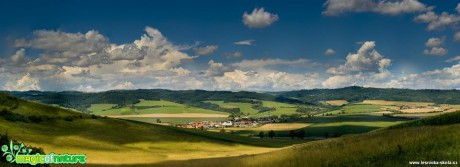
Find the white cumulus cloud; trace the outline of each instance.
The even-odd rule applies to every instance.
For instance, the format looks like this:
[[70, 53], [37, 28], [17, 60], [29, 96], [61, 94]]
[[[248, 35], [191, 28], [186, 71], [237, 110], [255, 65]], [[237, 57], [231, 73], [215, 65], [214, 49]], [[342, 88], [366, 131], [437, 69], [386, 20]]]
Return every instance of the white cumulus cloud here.
[[243, 15], [243, 23], [250, 28], [263, 28], [269, 26], [275, 22], [278, 21], [279, 18], [277, 14], [273, 14], [266, 11], [265, 10], [264, 8], [256, 8], [251, 12], [253, 13], [248, 14], [246, 11]]
[[250, 46], [254, 44], [252, 43], [256, 40], [250, 39], [246, 40], [244, 40], [235, 42], [234, 44], [239, 45], [246, 45]]
[[218, 45], [209, 45], [202, 47], [194, 48], [195, 54], [199, 56], [208, 55], [213, 53], [218, 49]]
[[457, 31], [454, 35], [454, 41], [460, 41], [460, 30], [458, 33]]
[[344, 13], [351, 12], [371, 12], [388, 15], [396, 15], [404, 13], [410, 13], [421, 12], [426, 11], [432, 8], [425, 5], [417, 0], [399, 0], [395, 1], [375, 0], [327, 0], [323, 5], [327, 8], [323, 12], [324, 15], [331, 16], [336, 16]]
[[451, 62], [460, 61], [460, 56], [456, 56], [447, 60], [445, 61], [447, 62]]
[[415, 21], [426, 23], [428, 24], [427, 29], [431, 31], [431, 30], [435, 30], [442, 29], [448, 26], [450, 26], [456, 24], [460, 22], [460, 15], [456, 14], [450, 14], [446, 12], [443, 12], [439, 15], [438, 15], [432, 11], [427, 12], [427, 13], [419, 15], [414, 18], [414, 22]]
[[329, 56], [335, 54], [335, 50], [334, 50], [330, 48], [328, 49], [324, 52], [324, 54]]
[[374, 49], [376, 45], [374, 41], [368, 41], [363, 43], [356, 53], [349, 53], [346, 58], [346, 62], [343, 64], [336, 67], [329, 68], [327, 72], [331, 76], [322, 82], [322, 86], [327, 87], [334, 88], [348, 86], [352, 85], [371, 86], [381, 86], [380, 84], [387, 80], [392, 76], [388, 68], [391, 64], [391, 59], [386, 58]]
[[425, 49], [423, 53], [427, 55], [443, 56], [444, 55], [448, 53], [448, 50], [442, 47], [442, 46], [444, 42], [444, 38], [429, 38], [425, 44], [425, 46], [429, 48], [430, 49]]
[[244, 54], [241, 52], [234, 52], [232, 53], [225, 53], [224, 56], [229, 59], [234, 58], [238, 58], [242, 56]]
[[427, 55], [442, 56], [447, 54], [448, 52], [448, 50], [441, 47], [434, 47], [430, 49], [425, 49], [423, 53]]

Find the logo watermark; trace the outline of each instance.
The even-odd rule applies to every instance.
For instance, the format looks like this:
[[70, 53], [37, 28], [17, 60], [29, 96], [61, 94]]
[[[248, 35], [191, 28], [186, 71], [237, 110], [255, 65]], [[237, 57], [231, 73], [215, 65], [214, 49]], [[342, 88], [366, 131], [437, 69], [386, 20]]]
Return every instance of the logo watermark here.
[[10, 141], [9, 145], [4, 145], [0, 148], [3, 152], [3, 157], [6, 157], [6, 160], [11, 163], [36, 165], [39, 164], [86, 164], [86, 154], [56, 154], [52, 153], [48, 154], [41, 154], [37, 153], [31, 155], [32, 149], [28, 148], [22, 143], [19, 145], [13, 144], [13, 141]]
[[409, 161], [409, 164], [412, 165], [458, 165], [458, 162], [456, 161]]

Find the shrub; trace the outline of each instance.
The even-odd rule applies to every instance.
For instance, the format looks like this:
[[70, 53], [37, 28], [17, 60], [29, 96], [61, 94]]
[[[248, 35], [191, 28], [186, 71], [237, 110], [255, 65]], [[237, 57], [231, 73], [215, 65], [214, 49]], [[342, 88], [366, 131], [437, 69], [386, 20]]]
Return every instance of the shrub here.
[[69, 121], [70, 122], [74, 120], [75, 119], [71, 116], [68, 116], [64, 118], [65, 121]]
[[272, 130], [268, 132], [268, 136], [271, 138], [273, 138], [275, 136], [275, 132]]
[[23, 115], [15, 113], [10, 110], [4, 108], [0, 114], [1, 116], [5, 118], [5, 120], [7, 120], [13, 122], [19, 121], [20, 122], [28, 122], [28, 119], [23, 116]]
[[91, 114], [91, 119], [98, 119], [98, 116], [97, 116], [93, 114]]
[[39, 123], [43, 121], [43, 119], [42, 118], [38, 116], [32, 115], [33, 116], [29, 116], [28, 119], [30, 122], [35, 123]]

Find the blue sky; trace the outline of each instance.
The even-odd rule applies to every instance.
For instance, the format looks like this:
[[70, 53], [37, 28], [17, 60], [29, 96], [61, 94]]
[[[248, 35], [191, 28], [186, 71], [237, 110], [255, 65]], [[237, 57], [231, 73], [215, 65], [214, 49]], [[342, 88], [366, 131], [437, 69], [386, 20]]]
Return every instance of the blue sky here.
[[[460, 89], [460, 46], [460, 10], [459, 1], [411, 0], [396, 0], [392, 1], [368, 0], [254, 1], [135, 1], [126, 2], [104, 1], [6, 1], [0, 2], [0, 68], [0, 83], [5, 90], [71, 90], [92, 91], [145, 88], [228, 90], [287, 90], [321, 88], [333, 88], [354, 85], [377, 87]], [[234, 44], [243, 41], [251, 41], [249, 46]]]

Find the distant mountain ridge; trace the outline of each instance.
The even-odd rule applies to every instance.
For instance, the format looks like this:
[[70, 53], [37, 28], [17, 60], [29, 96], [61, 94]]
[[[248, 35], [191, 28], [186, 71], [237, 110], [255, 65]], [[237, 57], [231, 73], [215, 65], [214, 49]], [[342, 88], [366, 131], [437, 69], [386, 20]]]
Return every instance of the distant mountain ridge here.
[[75, 91], [51, 92], [52, 91], [4, 91], [6, 93], [29, 100], [37, 101], [48, 104], [57, 104], [65, 107], [77, 109], [83, 111], [92, 104], [102, 103], [123, 104], [121, 105], [137, 103], [139, 99], [154, 100], [166, 100], [197, 107], [222, 111], [227, 110], [214, 104], [204, 102], [202, 101], [212, 100], [232, 102], [249, 102], [252, 100], [264, 100], [289, 103], [299, 103], [313, 105], [323, 105], [318, 101], [335, 100], [346, 100], [350, 102], [357, 102], [365, 100], [379, 100], [402, 101], [425, 102], [431, 102], [441, 104], [460, 104], [460, 90], [435, 90], [431, 89], [419, 90], [405, 89], [383, 88], [370, 88], [353, 86], [344, 88], [332, 89], [318, 89], [260, 93], [247, 91], [234, 92], [228, 91], [185, 90], [146, 89], [128, 90], [113, 90], [101, 92], [92, 92], [88, 93]]

